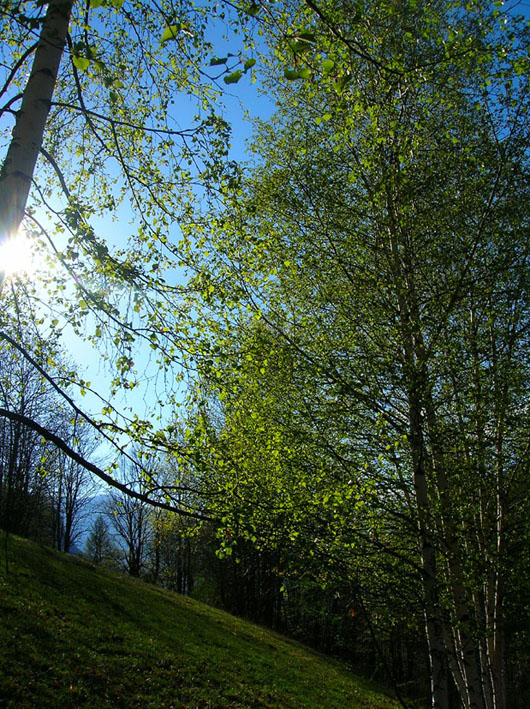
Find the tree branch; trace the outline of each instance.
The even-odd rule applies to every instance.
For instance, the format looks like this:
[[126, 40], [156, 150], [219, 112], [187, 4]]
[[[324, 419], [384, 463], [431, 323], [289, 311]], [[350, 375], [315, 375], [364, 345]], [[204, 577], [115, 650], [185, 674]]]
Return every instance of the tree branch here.
[[213, 521], [211, 517], [201, 513], [189, 511], [161, 501], [152, 499], [148, 495], [140, 493], [119, 482], [100, 468], [86, 459], [74, 450], [60, 437], [42, 426], [32, 419], [16, 412], [0, 407], [0, 416], [22, 424], [34, 431], [53, 444], [63, 452], [71, 459], [112, 487], [119, 490], [128, 496], [139, 500], [152, 506], [192, 518], [204, 521]]

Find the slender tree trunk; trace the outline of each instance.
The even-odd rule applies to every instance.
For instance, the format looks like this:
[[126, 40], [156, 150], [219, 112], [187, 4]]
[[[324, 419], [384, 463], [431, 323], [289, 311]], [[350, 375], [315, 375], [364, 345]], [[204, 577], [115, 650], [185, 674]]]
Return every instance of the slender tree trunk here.
[[423, 577], [422, 577], [424, 600], [426, 632], [429, 654], [432, 709], [449, 709], [447, 654], [443, 636], [443, 621], [441, 616], [437, 584], [436, 551], [433, 545], [430, 517], [430, 506], [424, 456], [424, 446], [421, 422], [421, 414], [417, 407], [411, 406], [409, 413], [410, 419], [410, 439], [414, 469], [414, 483], [418, 512], [418, 526]]
[[449, 692], [447, 651], [444, 640], [444, 627], [439, 600], [436, 552], [434, 545], [434, 522], [431, 507], [424, 435], [424, 396], [425, 392], [424, 369], [417, 366], [417, 331], [420, 323], [414, 321], [410, 280], [412, 275], [409, 263], [405, 261], [398, 245], [399, 220], [396, 216], [393, 197], [389, 188], [387, 194], [387, 207], [390, 223], [388, 233], [388, 250], [387, 255], [394, 281], [399, 310], [403, 357], [403, 363], [407, 389], [409, 426], [409, 440], [412, 458], [414, 487], [418, 518], [418, 533], [422, 570], [422, 580], [426, 635], [429, 655], [431, 693], [431, 705], [433, 709], [449, 709]]
[[[427, 638], [429, 647], [431, 674], [431, 698], [433, 707], [449, 707], [448, 680], [449, 652], [443, 639], [449, 637], [451, 618], [443, 618], [438, 596], [438, 585], [445, 577], [444, 585], [452, 596], [454, 619], [458, 624], [458, 631], [453, 634], [460, 672], [456, 682], [461, 694], [463, 678], [465, 685], [465, 694], [460, 698], [466, 707], [481, 709], [485, 707], [484, 689], [479, 664], [478, 645], [471, 630], [474, 609], [466, 591], [452, 503], [446, 474], [445, 459], [429, 378], [426, 351], [415, 290], [413, 266], [406, 245], [406, 238], [400, 238], [399, 222], [395, 213], [391, 192], [387, 196], [387, 207], [390, 220], [388, 257], [393, 274], [400, 314], [404, 369], [408, 392], [410, 445], [413, 460], [415, 493], [418, 512], [418, 526], [423, 574], [423, 583]], [[447, 556], [446, 569], [438, 569], [434, 539]], [[439, 511], [432, 507], [438, 499]], [[429, 440], [429, 451], [425, 439]]]
[[64, 493], [63, 486], [63, 473], [59, 466], [57, 496], [54, 501], [52, 497], [52, 503], [54, 506], [53, 514], [54, 518], [54, 530], [53, 534], [54, 538], [54, 546], [60, 551], [64, 551], [63, 542], [63, 532], [61, 514], [63, 506], [63, 497]]
[[0, 242], [16, 233], [23, 218], [36, 163], [41, 146], [62, 56], [66, 41], [69, 23], [74, 0], [50, 0], [42, 28], [29, 79], [24, 90], [21, 107], [18, 111], [10, 145], [0, 172]]

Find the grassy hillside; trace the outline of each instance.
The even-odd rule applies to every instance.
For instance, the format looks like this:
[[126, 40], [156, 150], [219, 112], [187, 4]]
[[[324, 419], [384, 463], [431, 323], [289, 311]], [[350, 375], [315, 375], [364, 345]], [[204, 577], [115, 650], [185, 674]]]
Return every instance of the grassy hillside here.
[[368, 685], [348, 672], [346, 668], [276, 634], [199, 603], [146, 584], [97, 569], [82, 560], [42, 548], [26, 540], [9, 537], [9, 573], [6, 578], [3, 547], [0, 558], [0, 707], [54, 707], [239, 707], [362, 707], [376, 709], [397, 706], [393, 701], [369, 689]]

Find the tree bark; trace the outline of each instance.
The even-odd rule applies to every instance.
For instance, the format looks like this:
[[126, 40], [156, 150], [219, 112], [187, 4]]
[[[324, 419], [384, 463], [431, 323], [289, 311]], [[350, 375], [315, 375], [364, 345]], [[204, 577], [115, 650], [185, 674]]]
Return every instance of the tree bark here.
[[66, 41], [71, 13], [74, 0], [50, 0], [43, 24], [30, 75], [23, 93], [22, 104], [18, 111], [10, 145], [0, 172], [0, 243], [16, 234], [23, 219], [30, 188], [48, 117], [61, 59]]

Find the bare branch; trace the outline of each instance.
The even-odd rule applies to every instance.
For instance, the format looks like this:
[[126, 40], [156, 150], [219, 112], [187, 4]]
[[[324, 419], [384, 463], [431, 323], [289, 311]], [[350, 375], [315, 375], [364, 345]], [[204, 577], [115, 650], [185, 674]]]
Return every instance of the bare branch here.
[[153, 499], [146, 495], [136, 491], [119, 482], [72, 449], [66, 442], [54, 433], [43, 427], [35, 421], [19, 413], [0, 408], [0, 416], [21, 423], [37, 433], [52, 443], [74, 461], [99, 478], [110, 486], [119, 490], [128, 496], [139, 500], [149, 505], [188, 517], [204, 521], [212, 521], [211, 517], [201, 513], [188, 511], [165, 502]]

